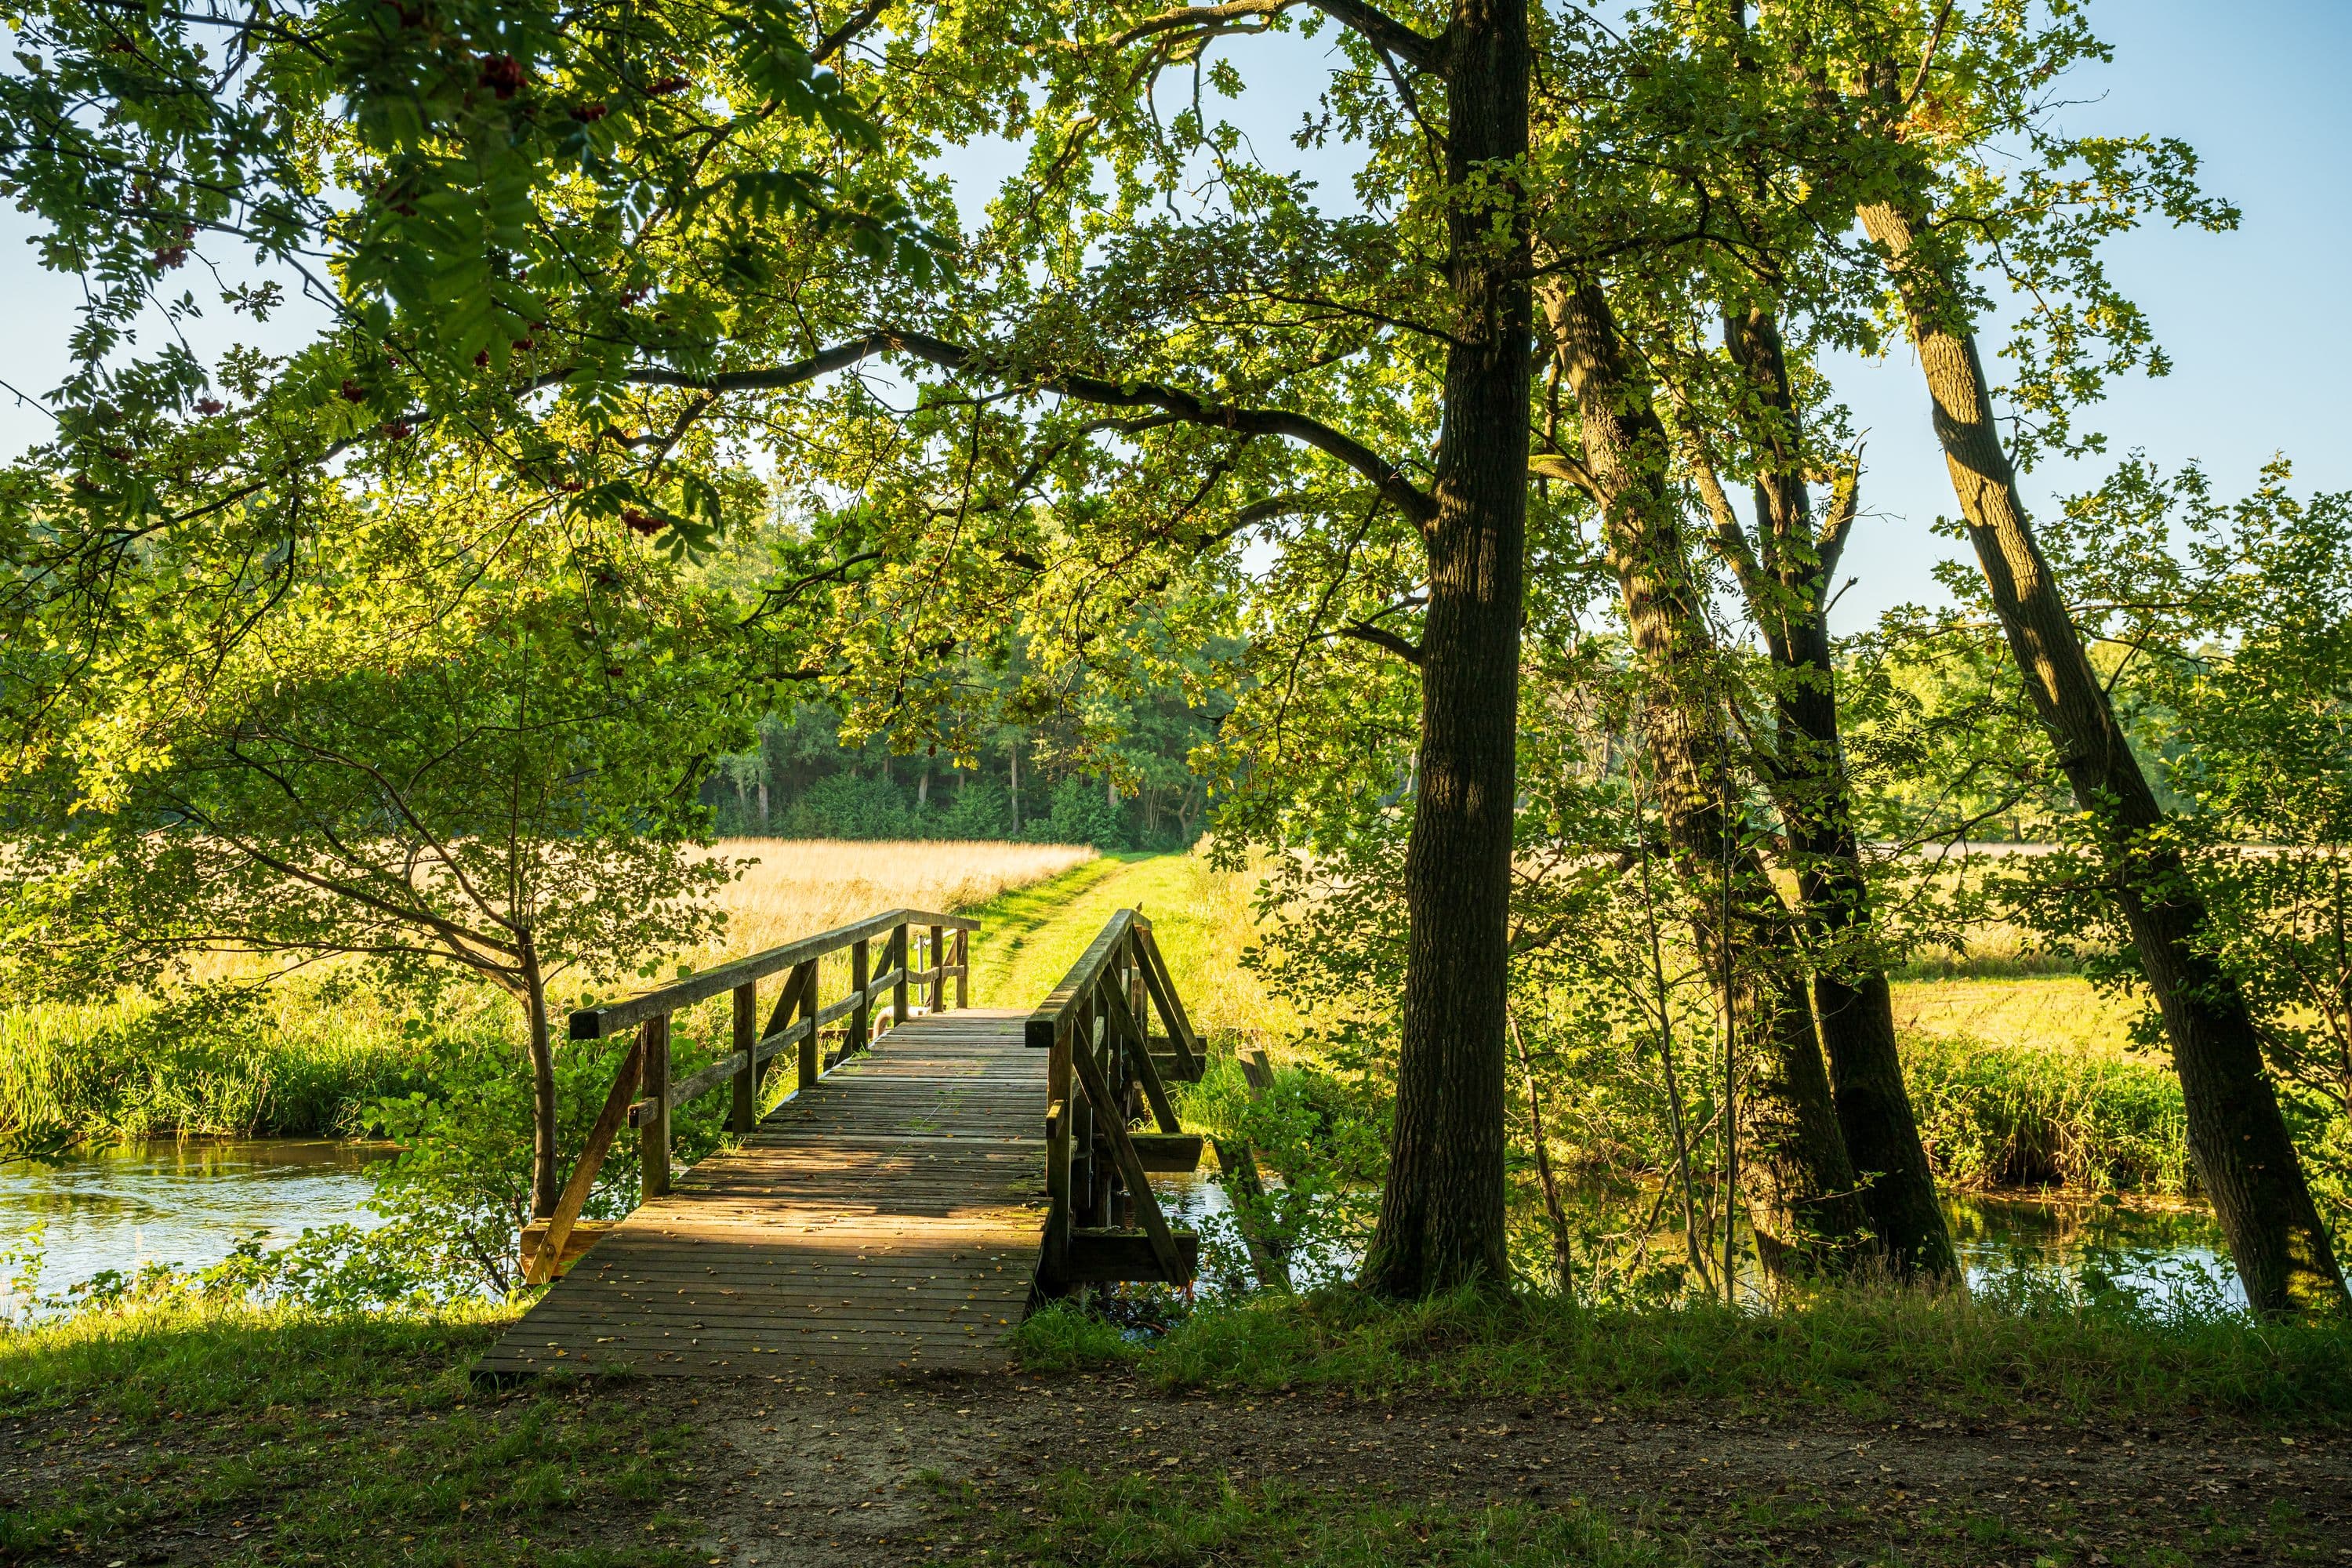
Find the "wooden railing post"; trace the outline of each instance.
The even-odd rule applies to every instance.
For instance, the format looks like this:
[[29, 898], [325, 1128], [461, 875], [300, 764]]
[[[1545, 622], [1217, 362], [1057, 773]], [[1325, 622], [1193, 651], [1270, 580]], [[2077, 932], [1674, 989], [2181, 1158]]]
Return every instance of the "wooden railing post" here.
[[1070, 1056], [1070, 1034], [1066, 1023], [1055, 1031], [1048, 1061], [1047, 1189], [1049, 1206], [1045, 1251], [1052, 1269], [1058, 1272], [1066, 1255], [1072, 1219], [1072, 1188], [1074, 1118], [1079, 1108], [1075, 1102]]
[[861, 940], [851, 946], [851, 984], [856, 1005], [849, 1016], [849, 1032], [842, 1053], [845, 1058], [866, 1048], [869, 1039], [870, 1021], [870, 1001], [866, 994], [869, 984], [869, 942]]
[[955, 964], [958, 972], [955, 978], [955, 1005], [958, 1009], [969, 1008], [969, 976], [970, 969], [968, 931], [958, 928], [954, 934]]
[[734, 1074], [729, 1130], [738, 1135], [749, 1135], [756, 1121], [759, 1077], [757, 1059], [756, 981], [735, 987], [732, 994], [732, 1049], [744, 1055], [743, 1064]]
[[945, 987], [946, 949], [943, 928], [936, 925], [929, 928], [929, 967], [932, 973], [928, 1000], [929, 1010], [935, 1015], [944, 1010]]
[[808, 1020], [811, 1026], [797, 1045], [796, 1091], [806, 1090], [817, 1081], [820, 1070], [820, 1044], [814, 1020], [817, 1011], [819, 961], [810, 960], [795, 967], [787, 984], [796, 988], [799, 998], [797, 1017], [790, 1022]]
[[670, 1189], [669, 1152], [670, 1110], [668, 1102], [670, 1015], [662, 1014], [647, 1019], [641, 1026], [644, 1046], [643, 1085], [646, 1097], [653, 1102], [640, 1128], [641, 1189], [643, 1197], [648, 1200], [667, 1195]]
[[909, 960], [909, 934], [912, 928], [908, 924], [902, 923], [894, 928], [890, 944], [893, 961], [891, 967], [898, 973], [892, 994], [892, 1023], [894, 1027], [905, 1024], [908, 1016], [907, 972]]

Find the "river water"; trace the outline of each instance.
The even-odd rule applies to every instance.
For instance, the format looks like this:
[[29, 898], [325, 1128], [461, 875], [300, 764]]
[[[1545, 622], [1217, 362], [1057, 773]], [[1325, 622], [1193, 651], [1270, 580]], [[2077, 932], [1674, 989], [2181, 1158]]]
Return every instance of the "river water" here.
[[[131, 1274], [152, 1263], [196, 1269], [224, 1259], [241, 1238], [259, 1234], [268, 1245], [292, 1240], [306, 1227], [376, 1222], [365, 1205], [373, 1188], [368, 1168], [392, 1152], [386, 1146], [310, 1140], [188, 1141], [135, 1142], [50, 1162], [0, 1162], [0, 1254], [43, 1252], [39, 1290], [52, 1297], [108, 1269]], [[2200, 1207], [2107, 1206], [2089, 1200], [2008, 1195], [1956, 1199], [1947, 1205], [1972, 1285], [1981, 1288], [2023, 1273], [2050, 1280], [2075, 1280], [2089, 1263], [2124, 1288], [2161, 1299], [2190, 1297], [2242, 1307], [2243, 1297], [2210, 1215]], [[1227, 1210], [1222, 1187], [1197, 1175], [1157, 1184], [1176, 1224], [1202, 1224]], [[0, 1268], [0, 1319], [18, 1303], [8, 1279], [22, 1265]]]
[[[130, 1275], [151, 1263], [195, 1269], [224, 1260], [241, 1238], [259, 1234], [267, 1245], [290, 1241], [307, 1227], [378, 1223], [364, 1205], [373, 1188], [367, 1169], [393, 1152], [388, 1146], [324, 1140], [140, 1141], [57, 1160], [0, 1162], [0, 1253], [42, 1252], [39, 1293], [55, 1296], [109, 1269]], [[0, 1278], [0, 1317], [19, 1304], [10, 1279]], [[21, 1263], [0, 1273], [15, 1276]]]

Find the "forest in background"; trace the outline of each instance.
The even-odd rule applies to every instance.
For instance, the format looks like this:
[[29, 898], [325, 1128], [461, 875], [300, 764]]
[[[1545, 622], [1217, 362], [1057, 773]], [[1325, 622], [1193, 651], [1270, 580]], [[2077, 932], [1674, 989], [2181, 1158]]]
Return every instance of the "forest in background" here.
[[699, 791], [720, 836], [866, 840], [954, 839], [1090, 845], [1103, 850], [1173, 850], [1187, 847], [1200, 836], [1213, 804], [1206, 782], [1190, 769], [1190, 753], [1214, 735], [1214, 709], [1196, 712], [1179, 692], [1146, 693], [1120, 707], [1117, 743], [1079, 772], [1058, 752], [1055, 726], [1003, 726], [964, 763], [931, 749], [901, 755], [881, 740], [854, 749], [840, 743], [838, 712], [815, 701], [760, 716], [755, 747], [720, 758]]

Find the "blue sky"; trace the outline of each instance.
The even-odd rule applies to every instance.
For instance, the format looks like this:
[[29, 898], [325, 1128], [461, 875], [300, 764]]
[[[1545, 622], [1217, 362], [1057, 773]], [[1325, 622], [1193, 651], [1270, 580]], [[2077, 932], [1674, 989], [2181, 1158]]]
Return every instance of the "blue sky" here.
[[[2313, 0], [2216, 5], [2206, 0], [2105, 0], [2093, 9], [2095, 26], [2116, 47], [2116, 64], [2074, 83], [2081, 104], [2065, 112], [2070, 129], [2176, 135], [2200, 149], [2206, 187], [2243, 208], [2242, 227], [2232, 235], [2147, 231], [2116, 244], [2110, 258], [2115, 275], [2149, 311], [2176, 367], [2168, 379], [2120, 383], [2089, 423], [2107, 433], [2113, 456], [2140, 447], [2166, 467], [2201, 458], [2225, 494], [2243, 489], [2274, 451], [2291, 457], [2302, 489], [2352, 489], [2352, 405], [2343, 376], [2352, 361], [2352, 314], [2342, 297], [2352, 272], [2352, 98], [2340, 84], [2352, 53], [2352, 5]], [[1838, 606], [1839, 630], [1858, 629], [1890, 604], [1936, 597], [1929, 568], [1952, 547], [1928, 531], [1933, 519], [1954, 509], [1914, 361], [1901, 350], [1883, 362], [1842, 364], [1838, 380], [1868, 436], [1865, 518], [1846, 554], [1845, 570], [1858, 580]], [[77, 284], [39, 269], [23, 238], [26, 219], [0, 212], [0, 380], [29, 393], [58, 379]], [[1234, 119], [1265, 139], [1296, 124], [1297, 95], [1280, 89], [1259, 56], [1255, 90]], [[2028, 479], [2033, 503], [2095, 483], [2103, 461], [2051, 465]], [[950, 161], [961, 188], [977, 194], [1008, 171], [1004, 149], [971, 149]], [[47, 418], [0, 393], [0, 454], [38, 438]], [[205, 324], [198, 346], [215, 346], [238, 334], [220, 318]], [[1312, 70], [1324, 45], [1284, 45], [1301, 68]]]
[[[2175, 365], [2168, 378], [2121, 382], [2086, 422], [2109, 436], [2109, 459], [2137, 447], [2166, 467], [2201, 458], [2224, 494], [2248, 489], [2262, 464], [2278, 451], [2294, 460], [2298, 489], [2352, 489], [2352, 402], [2345, 380], [2352, 328], [2343, 296], [2352, 275], [2352, 101], [2342, 84], [2352, 56], [2352, 5], [2318, 0], [2216, 5], [2208, 0], [2107, 0], [2093, 8], [2094, 24], [2117, 51], [2115, 65], [2078, 83], [2087, 101], [2063, 117], [2073, 130], [2177, 135], [2200, 151], [2205, 188], [2237, 203], [2244, 216], [2232, 235], [2144, 231], [2116, 245], [2110, 260], [2114, 276], [2147, 310]], [[1843, 569], [1859, 579], [1839, 608], [1839, 630], [1855, 630], [1890, 604], [1935, 597], [1928, 567], [1952, 546], [1928, 532], [1934, 518], [1955, 510], [1914, 358], [1901, 352], [1882, 362], [1842, 366], [1840, 381], [1861, 425], [1869, 429], [1864, 520], [1847, 552]], [[2083, 465], [2052, 464], [2028, 478], [2031, 502], [2093, 487], [2107, 458]]]

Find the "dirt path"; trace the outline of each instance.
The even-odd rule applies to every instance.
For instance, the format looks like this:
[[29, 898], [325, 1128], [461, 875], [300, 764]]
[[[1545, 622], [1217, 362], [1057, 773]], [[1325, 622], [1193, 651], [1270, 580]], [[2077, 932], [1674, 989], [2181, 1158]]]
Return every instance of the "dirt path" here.
[[701, 1417], [731, 1479], [678, 1505], [702, 1522], [709, 1557], [740, 1564], [907, 1563], [1003, 1552], [1042, 1505], [1039, 1485], [1071, 1467], [1093, 1478], [1229, 1476], [1243, 1486], [1275, 1481], [1386, 1501], [1597, 1509], [1720, 1563], [2352, 1562], [2352, 1446], [2334, 1436], [2283, 1436], [2186, 1415], [2165, 1426], [2095, 1432], [2033, 1423], [1855, 1423], [1815, 1411], [1765, 1418], [1688, 1413], [1640, 1416], [1600, 1405], [1466, 1399], [1365, 1401], [1307, 1394], [1254, 1398], [1167, 1395], [1117, 1378], [1001, 1375], [907, 1383], [845, 1380], [805, 1385], [703, 1386]]
[[[1580, 1401], [1167, 1394], [1118, 1375], [1039, 1376], [1005, 1372], [917, 1379], [653, 1380], [509, 1392], [467, 1411], [277, 1407], [232, 1434], [196, 1421], [139, 1425], [83, 1409], [0, 1421], [0, 1563], [257, 1564], [317, 1561], [482, 1565], [579, 1561], [803, 1568], [1123, 1563], [1172, 1568], [1330, 1563], [1528, 1565], [1571, 1562], [1911, 1568], [2178, 1568], [2184, 1563], [2352, 1563], [2352, 1438], [2260, 1428], [2182, 1413], [2164, 1425], [2087, 1429], [2051, 1422], [1857, 1421], [1813, 1409], [1759, 1418], [1694, 1405], [1646, 1415]], [[1616, 1531], [1611, 1555], [1486, 1554], [1468, 1538], [1507, 1513], [1519, 1524], [1605, 1520]], [[1409, 1521], [1403, 1555], [1300, 1549], [1299, 1520], [1340, 1530], [1381, 1515]], [[68, 1498], [115, 1499], [37, 1547], [32, 1521]], [[363, 1527], [339, 1547], [289, 1525], [357, 1509]], [[591, 1486], [582, 1467], [635, 1450], [638, 1482]], [[467, 1503], [438, 1495], [440, 1477], [477, 1457]], [[404, 1452], [419, 1457], [407, 1504], [384, 1513]]]

